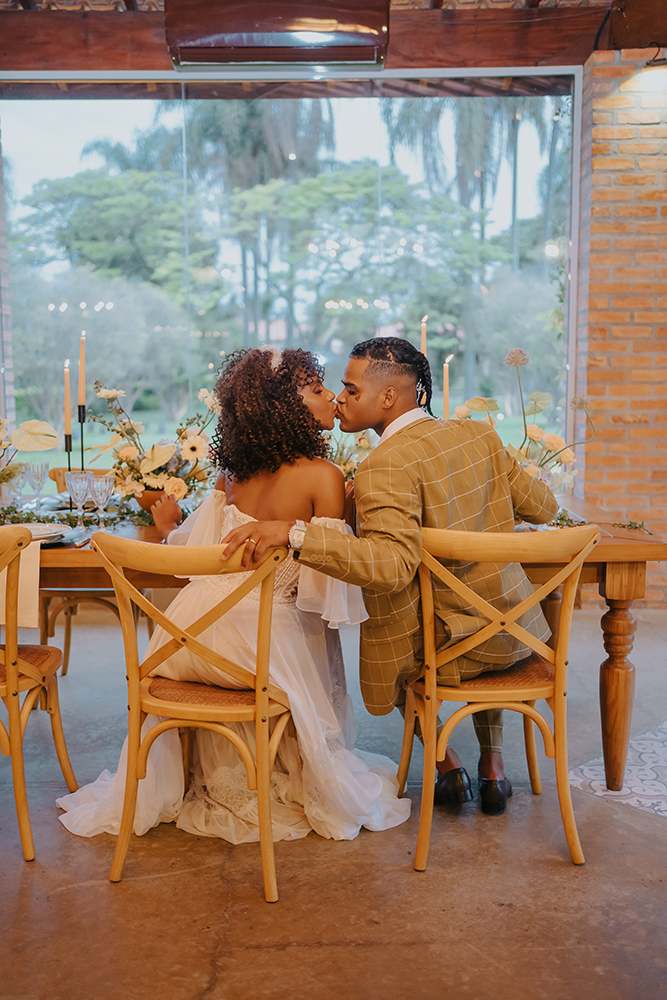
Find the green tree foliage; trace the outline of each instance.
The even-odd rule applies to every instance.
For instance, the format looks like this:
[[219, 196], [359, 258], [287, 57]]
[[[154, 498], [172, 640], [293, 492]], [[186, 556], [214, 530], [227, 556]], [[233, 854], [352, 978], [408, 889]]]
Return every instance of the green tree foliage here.
[[485, 385], [501, 404], [501, 409], [510, 416], [520, 412], [514, 369], [504, 366], [503, 359], [511, 348], [522, 347], [530, 356], [530, 365], [521, 371], [529, 380], [523, 389], [526, 395], [537, 389], [548, 388], [553, 398], [553, 412], [548, 413], [549, 427], [559, 426], [565, 418], [563, 403], [565, 389], [562, 351], [560, 337], [553, 329], [553, 320], [544, 305], [553, 301], [553, 290], [548, 275], [537, 269], [525, 270], [517, 274], [506, 267], [496, 271], [487, 291], [478, 297], [476, 321], [479, 328], [485, 330], [484, 349], [480, 354], [480, 373]]
[[[102, 277], [124, 277], [131, 280], [149, 282], [162, 288], [176, 300], [182, 299], [184, 284], [184, 208], [181, 177], [171, 173], [144, 173], [133, 169], [115, 176], [102, 169], [83, 172], [69, 178], [40, 181], [23, 203], [34, 211], [23, 218], [19, 227], [24, 241], [39, 249], [43, 263], [66, 260], [73, 266], [90, 265]], [[204, 229], [195, 199], [189, 199], [190, 227], [190, 264], [201, 268], [214, 263], [217, 248], [216, 240]]]
[[[259, 312], [264, 320], [281, 317], [287, 322], [288, 339], [299, 323], [313, 342], [325, 347], [335, 338], [347, 345], [374, 334], [379, 326], [401, 325], [397, 330], [418, 336], [419, 320], [426, 311], [453, 326], [459, 315], [465, 277], [493, 259], [491, 250], [470, 235], [470, 212], [440, 193], [428, 196], [422, 185], [413, 184], [393, 166], [382, 170], [382, 212], [378, 219], [378, 169], [374, 163], [363, 163], [292, 183], [278, 179], [248, 190], [237, 190], [231, 200], [229, 232], [242, 243], [262, 233], [261, 281]], [[456, 341], [442, 328], [440, 339], [430, 339], [434, 359]]]
[[[14, 340], [17, 348], [14, 353], [17, 404], [25, 417], [35, 414], [62, 430], [64, 421], [63, 400], [63, 363], [70, 357], [74, 404], [77, 392], [79, 339], [82, 329], [86, 331], [86, 369], [88, 386], [103, 376], [109, 386], [124, 389], [128, 397], [123, 401], [129, 412], [144, 389], [152, 390], [159, 399], [163, 412], [169, 419], [179, 419], [187, 409], [188, 376], [186, 323], [183, 310], [160, 289], [148, 283], [139, 283], [120, 278], [107, 279], [85, 267], [63, 271], [47, 281], [32, 269], [15, 268], [12, 272], [12, 304]], [[210, 360], [217, 364], [220, 341], [193, 339], [193, 375], [197, 385], [203, 384]], [[95, 395], [89, 388], [86, 401], [93, 409], [99, 405]]]

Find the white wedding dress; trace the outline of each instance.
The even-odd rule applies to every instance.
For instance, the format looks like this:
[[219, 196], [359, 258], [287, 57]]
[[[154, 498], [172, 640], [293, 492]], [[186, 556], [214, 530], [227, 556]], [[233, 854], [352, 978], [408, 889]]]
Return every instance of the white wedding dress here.
[[[353, 749], [355, 733], [351, 701], [347, 694], [338, 625], [355, 624], [367, 618], [360, 590], [310, 570], [289, 557], [277, 568], [274, 598], [270, 670], [272, 681], [288, 694], [298, 739], [284, 736], [271, 778], [273, 840], [299, 839], [313, 830], [327, 839], [354, 839], [362, 826], [377, 831], [403, 824], [410, 814], [410, 799], [397, 797], [396, 765], [386, 757]], [[236, 844], [259, 840], [256, 793], [248, 790], [243, 766], [231, 743], [215, 732], [198, 729], [190, 785], [185, 795], [180, 741], [176, 729], [159, 736], [149, 754], [146, 778], [140, 780], [134, 830], [140, 836], [161, 822], [176, 821], [178, 827], [195, 835], [219, 837]], [[74, 834], [87, 837], [119, 831], [126, 771], [126, 739], [116, 774], [104, 771], [96, 781], [55, 801], [66, 812], [58, 818]], [[232, 648], [235, 661], [252, 671], [259, 604], [259, 587], [202, 635], [199, 640], [224, 653]], [[224, 493], [214, 490], [198, 509], [169, 537], [170, 544], [216, 544], [231, 530], [254, 519], [226, 503]], [[200, 617], [238, 584], [240, 573], [226, 576], [193, 578], [171, 603], [169, 617], [185, 626]], [[176, 679], [235, 687], [237, 683], [185, 650], [180, 650], [158, 667], [158, 674]], [[148, 647], [146, 656], [165, 642], [167, 635], [157, 627]], [[312, 520], [343, 531], [349, 530], [343, 521], [318, 517]], [[254, 742], [254, 724], [239, 723], [249, 741]], [[159, 721], [154, 715], [146, 717], [144, 732]]]

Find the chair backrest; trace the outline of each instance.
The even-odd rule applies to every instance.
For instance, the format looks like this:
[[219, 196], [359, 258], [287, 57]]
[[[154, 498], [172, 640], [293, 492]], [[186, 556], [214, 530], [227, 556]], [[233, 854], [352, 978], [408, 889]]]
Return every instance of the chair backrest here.
[[[268, 551], [256, 569], [244, 572], [242, 582], [228, 595], [204, 615], [186, 627], [173, 621], [157, 608], [126, 577], [125, 570], [148, 573], [168, 577], [210, 576], [240, 573], [243, 548], [238, 549], [231, 559], [222, 562], [220, 545], [198, 546], [168, 546], [131, 540], [103, 532], [95, 532], [90, 545], [113, 580], [124, 637], [129, 683], [133, 677], [138, 689], [139, 682], [179, 649], [186, 648], [248, 688], [256, 689], [260, 701], [260, 694], [289, 706], [288, 696], [269, 682], [269, 656], [275, 570], [287, 555], [287, 548], [277, 548]], [[197, 637], [236, 605], [258, 585], [261, 585], [258, 622], [256, 674], [201, 643]], [[135, 622], [132, 612], [133, 603], [173, 638], [139, 663]]]
[[[0, 662], [4, 659], [8, 690], [17, 689], [19, 668], [18, 655], [17, 617], [18, 613], [18, 585], [21, 553], [32, 542], [32, 535], [28, 528], [14, 525], [0, 526], [0, 572], [7, 568], [5, 596], [5, 649], [0, 651]], [[26, 666], [22, 662], [20, 667]]]
[[[49, 478], [56, 483], [57, 492], [63, 492], [67, 489], [66, 484], [65, 475], [69, 470], [63, 467], [58, 467], [49, 469]], [[102, 469], [97, 468], [86, 470], [91, 472], [96, 476], [101, 476], [113, 473], [113, 469], [107, 468]], [[73, 469], [76, 472], [81, 470]]]
[[[423, 553], [419, 570], [424, 628], [424, 662], [440, 666], [470, 651], [501, 631], [510, 633], [554, 665], [566, 661], [570, 626], [577, 585], [583, 562], [599, 540], [600, 532], [596, 525], [548, 531], [510, 533], [454, 531], [439, 529], [423, 529]], [[510, 610], [499, 611], [455, 575], [456, 564], [472, 562], [490, 564], [525, 563], [553, 565], [553, 573], [533, 593]], [[490, 623], [474, 634], [437, 653], [435, 649], [434, 628], [433, 576], [478, 611]], [[562, 584], [563, 590], [559, 628], [555, 651], [517, 624], [522, 615]]]

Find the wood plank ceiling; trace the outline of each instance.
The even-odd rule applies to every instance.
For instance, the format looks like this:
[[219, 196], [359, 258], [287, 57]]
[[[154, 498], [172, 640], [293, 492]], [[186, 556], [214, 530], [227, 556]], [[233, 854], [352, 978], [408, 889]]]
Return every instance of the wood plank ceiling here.
[[[391, 0], [387, 68], [396, 69], [459, 68], [567, 65], [583, 64], [595, 47], [607, 48], [607, 16], [611, 0]], [[18, 71], [111, 71], [171, 71], [164, 31], [164, 0], [0, 0], [0, 69]], [[380, 96], [467, 96], [559, 94], [570, 90], [568, 77], [521, 77], [509, 76], [466, 79], [349, 80], [343, 81], [220, 83], [187, 83], [185, 90], [189, 98], [266, 98]], [[179, 82], [86, 82], [66, 81], [36, 83], [18, 80], [0, 82], [0, 98], [21, 99], [28, 97], [97, 98], [101, 97], [174, 98], [182, 94]]]

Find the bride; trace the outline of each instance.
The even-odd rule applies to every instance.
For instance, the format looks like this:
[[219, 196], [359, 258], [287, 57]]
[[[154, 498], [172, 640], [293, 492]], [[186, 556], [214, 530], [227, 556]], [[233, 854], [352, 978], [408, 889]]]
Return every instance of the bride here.
[[[407, 820], [411, 801], [396, 797], [395, 765], [388, 758], [354, 749], [354, 718], [346, 688], [338, 625], [355, 624], [367, 618], [359, 589], [324, 576], [288, 557], [279, 567], [275, 583], [270, 669], [272, 680], [288, 694], [297, 737], [283, 736], [271, 781], [273, 840], [298, 839], [314, 830], [324, 838], [353, 839], [363, 826], [371, 830], [386, 830]], [[308, 520], [344, 531], [344, 483], [341, 471], [326, 459], [328, 446], [320, 431], [334, 428], [335, 395], [322, 385], [323, 370], [308, 351], [268, 348], [239, 350], [228, 357], [214, 391], [221, 412], [212, 448], [220, 474], [212, 494], [177, 528], [182, 512], [172, 497], [153, 507], [155, 522], [171, 544], [215, 545], [232, 530], [255, 520]], [[134, 830], [140, 836], [159, 823], [173, 821], [183, 830], [197, 835], [220, 837], [235, 844], [259, 840], [256, 793], [247, 789], [244, 768], [229, 741], [213, 731], [197, 729], [190, 788], [184, 791], [181, 745], [176, 729], [159, 736], [150, 752], [146, 777], [140, 781]], [[56, 801], [65, 812], [58, 817], [68, 830], [80, 836], [119, 832], [126, 770], [126, 740], [115, 776], [105, 770], [96, 781]], [[237, 663], [254, 670], [252, 643], [256, 634], [259, 595], [253, 592], [199, 638], [221, 652], [233, 646]], [[169, 606], [168, 616], [185, 626], [200, 617], [240, 582], [237, 575], [193, 578]], [[236, 687], [237, 683], [186, 650], [180, 650], [159, 666], [159, 674], [175, 679]], [[158, 627], [148, 645], [147, 656], [169, 638]], [[254, 744], [254, 726], [238, 722], [250, 744]], [[160, 720], [148, 715], [143, 732]]]

